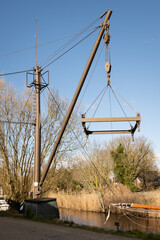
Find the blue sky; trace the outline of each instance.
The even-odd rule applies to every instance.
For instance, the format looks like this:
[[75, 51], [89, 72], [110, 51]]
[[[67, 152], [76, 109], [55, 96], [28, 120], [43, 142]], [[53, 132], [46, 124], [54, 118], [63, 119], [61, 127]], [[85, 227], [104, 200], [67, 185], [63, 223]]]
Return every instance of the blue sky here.
[[[136, 133], [136, 136], [145, 135], [153, 144], [155, 153], [160, 156], [160, 143], [159, 139], [160, 131], [160, 111], [159, 107], [160, 97], [159, 93], [160, 89], [159, 68], [160, 64], [160, 13], [159, 15], [160, 4], [160, 0], [95, 0], [67, 1], [63, 0], [59, 1], [52, 0], [30, 0], [26, 1], [22, 0], [0, 0], [0, 7], [1, 11], [0, 18], [1, 39], [0, 50], [0, 74], [5, 73], [30, 69], [35, 67], [35, 48], [32, 49], [7, 55], [5, 54], [17, 50], [33, 47], [35, 43], [35, 21], [37, 18], [38, 24], [37, 30], [38, 40], [38, 44], [40, 44], [68, 36], [79, 32], [96, 19], [109, 8], [113, 11], [110, 21], [110, 27], [111, 41], [110, 46], [112, 66], [111, 81], [113, 85], [124, 97], [132, 106], [136, 111], [141, 113], [142, 120], [140, 133]], [[45, 69], [50, 71], [50, 87], [56, 88], [61, 96], [66, 97], [71, 100], [97, 36], [97, 30], [91, 37], [60, 59]], [[84, 109], [90, 104], [105, 85], [106, 81], [106, 75], [104, 66], [105, 62], [105, 51], [103, 51], [83, 101]], [[42, 62], [60, 46], [64, 44], [64, 40], [38, 47], [38, 65]], [[25, 74], [5, 76], [6, 81], [11, 81], [18, 90], [25, 88]], [[103, 103], [101, 111], [98, 116], [103, 117], [104, 109], [107, 103]], [[108, 140], [109, 136], [98, 136], [99, 141], [104, 140]], [[97, 26], [103, 21], [101, 20], [97, 22]], [[102, 50], [103, 41], [100, 46]]]

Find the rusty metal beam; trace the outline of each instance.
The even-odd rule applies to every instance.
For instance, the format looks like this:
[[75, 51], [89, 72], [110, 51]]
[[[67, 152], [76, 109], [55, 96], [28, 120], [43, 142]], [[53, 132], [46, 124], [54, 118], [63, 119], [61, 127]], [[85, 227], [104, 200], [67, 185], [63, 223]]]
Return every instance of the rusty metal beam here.
[[89, 131], [91, 130], [87, 131], [88, 134], [86, 135], [95, 134], [127, 134], [132, 132], [132, 130], [108, 130], [94, 131]]
[[82, 123], [89, 122], [124, 122], [128, 121], [126, 122], [137, 121], [141, 121], [141, 119], [140, 115], [135, 116], [137, 117], [120, 117], [104, 118], [83, 118], [82, 116], [81, 121]]

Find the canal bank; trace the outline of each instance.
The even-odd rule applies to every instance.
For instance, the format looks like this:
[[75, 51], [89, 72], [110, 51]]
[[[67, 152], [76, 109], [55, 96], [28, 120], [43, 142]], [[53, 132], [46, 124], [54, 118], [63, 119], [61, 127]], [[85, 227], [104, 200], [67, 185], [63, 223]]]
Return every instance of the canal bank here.
[[[3, 240], [26, 240], [30, 239], [39, 240], [63, 240], [72, 240], [70, 239], [79, 240], [112, 240], [130, 240], [134, 238], [129, 237], [117, 236], [119, 235], [106, 234], [98, 232], [94, 232], [82, 229], [63, 226], [56, 225], [54, 224], [50, 224], [41, 222], [31, 221], [22, 218], [0, 217], [0, 239]], [[138, 238], [135, 238], [135, 240], [138, 240]]]

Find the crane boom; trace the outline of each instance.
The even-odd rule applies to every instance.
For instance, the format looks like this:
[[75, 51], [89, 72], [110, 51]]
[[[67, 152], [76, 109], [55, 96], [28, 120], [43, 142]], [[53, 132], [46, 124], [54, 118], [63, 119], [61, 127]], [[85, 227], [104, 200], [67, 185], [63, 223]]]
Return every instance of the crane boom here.
[[42, 186], [47, 174], [53, 159], [56, 153], [56, 151], [59, 145], [69, 120], [72, 113], [77, 100], [84, 83], [94, 58], [98, 48], [103, 35], [109, 20], [112, 13], [112, 12], [113, 11], [109, 10], [105, 13], [106, 15], [104, 22], [101, 25], [101, 29], [98, 36], [91, 53], [81, 78], [77, 88], [70, 105], [66, 115], [63, 122], [62, 126], [58, 134], [57, 139], [54, 145], [51, 153], [47, 164], [45, 168], [39, 185], [40, 187]]

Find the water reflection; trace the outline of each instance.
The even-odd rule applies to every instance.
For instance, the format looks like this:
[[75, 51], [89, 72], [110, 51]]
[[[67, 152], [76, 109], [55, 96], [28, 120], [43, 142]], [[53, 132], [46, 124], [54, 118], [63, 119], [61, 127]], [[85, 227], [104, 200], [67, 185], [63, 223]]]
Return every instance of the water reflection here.
[[133, 215], [117, 214], [111, 213], [110, 217], [107, 222], [105, 224], [106, 216], [104, 213], [84, 212], [64, 209], [60, 208], [62, 209], [59, 209], [60, 215], [60, 219], [64, 221], [74, 222], [75, 223], [81, 225], [93, 226], [108, 229], [117, 230], [116, 222], [117, 223], [119, 224], [119, 230], [126, 231], [130, 230], [128, 231], [138, 230], [143, 232], [147, 232], [160, 233], [160, 219], [153, 218], [147, 219], [146, 219], [139, 217], [131, 216]]

